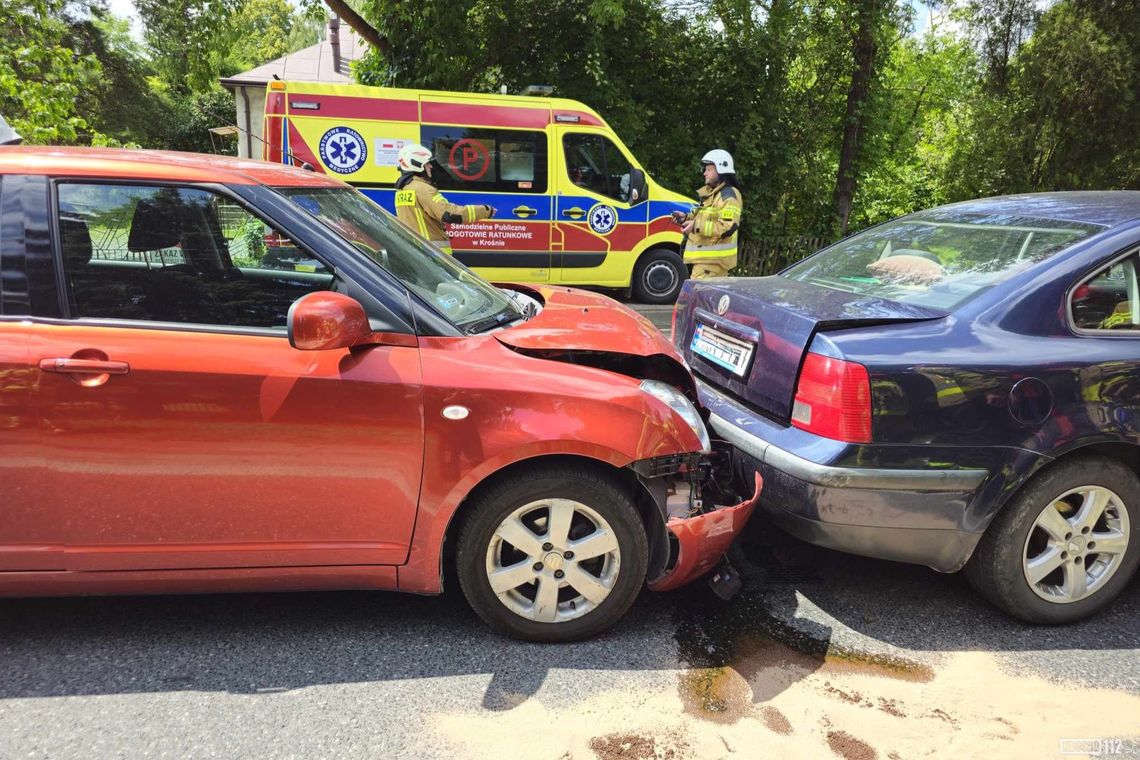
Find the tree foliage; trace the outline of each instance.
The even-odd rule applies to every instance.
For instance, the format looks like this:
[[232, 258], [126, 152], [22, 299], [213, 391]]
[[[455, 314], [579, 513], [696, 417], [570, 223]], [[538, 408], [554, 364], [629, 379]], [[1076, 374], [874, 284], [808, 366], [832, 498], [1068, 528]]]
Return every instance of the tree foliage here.
[[75, 143], [90, 128], [79, 107], [80, 94], [102, 75], [102, 65], [93, 55], [79, 55], [68, 43], [69, 27], [62, 17], [66, 4], [58, 0], [7, 0], [0, 4], [0, 27], [5, 31], [0, 37], [0, 110], [15, 129], [31, 142]]
[[230, 31], [228, 24], [238, 8], [240, 0], [134, 0], [145, 26], [144, 37], [150, 59], [161, 78], [176, 91], [180, 93], [206, 89], [215, 84], [221, 61], [228, 53]]
[[234, 99], [218, 85], [218, 79], [256, 66], [316, 42], [323, 22], [305, 17], [285, 0], [135, 0], [145, 25], [142, 44], [132, 38], [129, 22], [110, 13], [105, 0], [15, 0], [0, 4], [0, 22], [9, 33], [0, 38], [0, 111], [30, 143], [121, 145], [204, 151], [213, 150], [208, 128], [234, 123]]
[[745, 236], [831, 237], [930, 205], [991, 194], [1040, 190], [1140, 187], [1140, 137], [1128, 120], [1140, 92], [1140, 0], [1057, 0], [1046, 7], [1036, 0], [925, 0], [919, 16], [935, 11], [917, 32], [914, 0], [426, 0], [413, 4], [397, 0], [303, 0], [301, 13], [286, 0], [135, 0], [146, 28], [139, 46], [99, 0], [8, 0], [0, 9], [6, 35], [0, 39], [0, 111], [35, 142], [113, 143], [209, 150], [207, 127], [232, 122], [232, 102], [216, 80], [314, 42], [327, 7], [337, 7], [374, 40], [374, 49], [354, 67], [357, 80], [367, 84], [493, 93], [553, 84], [556, 95], [581, 100], [600, 112], [649, 171], [666, 186], [689, 192], [700, 183], [698, 157], [715, 146], [733, 152], [746, 199]]

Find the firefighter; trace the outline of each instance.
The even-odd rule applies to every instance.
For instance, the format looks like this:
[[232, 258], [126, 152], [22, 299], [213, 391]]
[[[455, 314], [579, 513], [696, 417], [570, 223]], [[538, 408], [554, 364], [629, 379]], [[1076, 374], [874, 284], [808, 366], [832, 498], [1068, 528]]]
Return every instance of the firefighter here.
[[445, 253], [452, 254], [452, 248], [444, 225], [468, 223], [493, 217], [496, 209], [488, 205], [470, 205], [462, 206], [449, 203], [431, 182], [433, 171], [441, 171], [432, 154], [425, 146], [412, 144], [401, 149], [398, 156], [398, 164], [401, 174], [396, 184], [395, 204], [398, 218], [408, 227]]
[[687, 236], [683, 259], [692, 266], [691, 279], [725, 276], [737, 263], [737, 243], [742, 211], [742, 195], [738, 189], [732, 156], [726, 150], [714, 149], [705, 154], [701, 161], [706, 184], [697, 191], [701, 203], [687, 214], [680, 211], [674, 212], [674, 220], [682, 226], [682, 234]]

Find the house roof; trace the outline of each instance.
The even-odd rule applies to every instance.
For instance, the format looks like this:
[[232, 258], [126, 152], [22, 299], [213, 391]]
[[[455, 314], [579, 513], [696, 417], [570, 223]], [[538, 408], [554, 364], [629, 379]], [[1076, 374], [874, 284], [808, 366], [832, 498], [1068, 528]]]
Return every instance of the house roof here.
[[361, 58], [369, 47], [345, 26], [340, 34], [340, 66], [334, 66], [334, 57], [329, 34], [320, 43], [289, 54], [245, 72], [219, 80], [223, 86], [231, 88], [241, 86], [263, 86], [276, 77], [283, 80], [331, 83], [351, 83], [350, 62]]

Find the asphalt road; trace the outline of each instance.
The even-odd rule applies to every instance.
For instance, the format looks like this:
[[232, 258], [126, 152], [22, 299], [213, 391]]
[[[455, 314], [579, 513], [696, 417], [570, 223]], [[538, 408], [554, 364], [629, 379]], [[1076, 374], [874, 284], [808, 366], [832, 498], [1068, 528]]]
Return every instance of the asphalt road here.
[[978, 600], [960, 577], [941, 575], [926, 569], [841, 555], [786, 538], [762, 521], [755, 522], [741, 551], [747, 588], [729, 604], [716, 600], [702, 583], [665, 596], [645, 592], [622, 623], [597, 640], [560, 647], [510, 642], [489, 633], [453, 589], [440, 598], [381, 593], [344, 593], [19, 600], [0, 601], [0, 757], [469, 757], [454, 739], [424, 732], [428, 716], [499, 714], [534, 700], [548, 711], [568, 710], [588, 696], [618, 689], [631, 693], [676, 693], [687, 667], [734, 667], [744, 642], [769, 638], [822, 663], [824, 654], [906, 668], [938, 669], [947, 656], [964, 651], [990, 653], [1009, 674], [1043, 676], [1059, 684], [1096, 686], [1140, 695], [1140, 583], [1134, 583], [1108, 612], [1081, 625], [1039, 629], [1012, 622]]
[[[740, 746], [738, 736], [759, 736], [759, 717], [751, 734], [720, 734], [724, 750], [686, 749], [640, 753], [636, 741], [575, 753], [547, 753], [563, 723], [574, 719], [583, 731], [604, 731], [607, 710], [620, 712], [665, 695], [682, 705], [691, 695], [691, 674], [737, 674], [748, 681], [753, 706], [790, 703], [798, 684], [816, 680], [835, 659], [899, 673], [936, 673], [964, 653], [985, 657], [1010, 678], [1008, 691], [1032, 683], [1046, 706], [1051, 688], [1099, 689], [1096, 699], [1124, 700], [1140, 694], [1140, 585], [1136, 580], [1107, 612], [1081, 625], [1039, 629], [1012, 622], [975, 597], [963, 579], [916, 567], [849, 556], [806, 545], [784, 535], [761, 518], [754, 519], [737, 553], [746, 588], [728, 604], [717, 600], [702, 583], [667, 595], [644, 593], [621, 624], [595, 641], [549, 647], [509, 641], [488, 633], [453, 585], [442, 598], [378, 593], [281, 594], [67, 599], [0, 600], [0, 758], [459, 757], [621, 757], [788, 756]], [[819, 694], [791, 722], [811, 720], [837, 756], [868, 757], [843, 745], [847, 733], [830, 729], [851, 706]], [[796, 661], [776, 679], [750, 661], [759, 641], [778, 645], [779, 658]], [[972, 692], [971, 675], [940, 689], [984, 701], [996, 695]], [[1104, 725], [1105, 736], [1140, 735], [1140, 712], [1132, 725]], [[513, 744], [496, 745], [493, 731], [506, 725], [518, 734]], [[816, 755], [808, 729], [798, 728], [802, 756]], [[679, 708], [657, 718], [678, 725], [693, 719]], [[926, 719], [928, 725], [965, 736], [970, 729]], [[764, 713], [770, 742], [785, 732]], [[587, 709], [591, 698], [609, 694], [621, 699]], [[851, 696], [824, 679], [816, 688]], [[855, 717], [862, 722], [883, 714], [867, 709]], [[1050, 725], [1050, 743], [1066, 729]], [[979, 756], [960, 748], [955, 756]]]

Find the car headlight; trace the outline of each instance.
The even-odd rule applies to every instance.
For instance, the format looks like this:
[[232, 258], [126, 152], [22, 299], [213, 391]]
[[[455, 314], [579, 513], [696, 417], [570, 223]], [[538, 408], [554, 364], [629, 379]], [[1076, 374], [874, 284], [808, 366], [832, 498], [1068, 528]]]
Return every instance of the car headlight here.
[[705, 425], [695, 405], [683, 394], [671, 385], [659, 381], [646, 379], [642, 380], [639, 387], [643, 391], [664, 403], [688, 423], [701, 442], [703, 453], [711, 453], [711, 442]]

